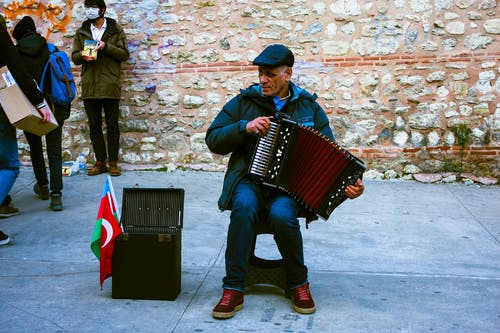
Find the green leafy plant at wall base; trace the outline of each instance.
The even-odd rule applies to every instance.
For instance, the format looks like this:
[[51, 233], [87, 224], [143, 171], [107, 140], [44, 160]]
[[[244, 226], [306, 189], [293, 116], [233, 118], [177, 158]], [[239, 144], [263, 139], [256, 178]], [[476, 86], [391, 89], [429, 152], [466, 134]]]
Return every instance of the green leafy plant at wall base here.
[[465, 147], [469, 145], [470, 143], [470, 138], [471, 130], [467, 125], [462, 123], [457, 126], [453, 128], [454, 133], [457, 139], [457, 142], [460, 147], [460, 153], [459, 151], [460, 161], [460, 172], [464, 171], [463, 170], [463, 164], [465, 153]]

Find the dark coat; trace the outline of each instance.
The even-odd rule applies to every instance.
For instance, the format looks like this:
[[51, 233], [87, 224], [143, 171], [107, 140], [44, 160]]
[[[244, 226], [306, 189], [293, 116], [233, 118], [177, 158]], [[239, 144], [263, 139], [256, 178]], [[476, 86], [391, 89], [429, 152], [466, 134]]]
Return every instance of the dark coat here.
[[0, 67], [6, 65], [23, 92], [33, 105], [36, 106], [40, 105], [44, 103], [44, 96], [38, 89], [32, 77], [24, 67], [23, 63], [19, 61], [19, 54], [15, 46], [12, 42], [10, 35], [4, 27], [0, 26]]
[[[43, 72], [50, 55], [47, 44], [46, 39], [36, 32], [28, 32], [19, 38], [16, 46], [20, 55], [20, 59], [23, 63], [28, 71], [33, 77], [39, 85], [40, 85]], [[54, 114], [57, 120], [61, 121], [69, 118], [71, 105], [69, 104], [64, 106], [54, 105]], [[44, 93], [51, 95], [50, 75], [47, 72], [44, 79]]]
[[46, 39], [36, 32], [29, 32], [18, 40], [16, 46], [20, 55], [20, 60], [24, 63], [25, 67], [32, 75], [39, 84], [41, 79], [44, 68], [49, 58], [49, 51], [47, 45]]
[[75, 65], [82, 65], [81, 76], [81, 98], [86, 99], [101, 99], [105, 98], [114, 99], [120, 99], [121, 91], [121, 62], [126, 61], [129, 57], [128, 47], [125, 34], [122, 28], [113, 19], [106, 17], [106, 22], [107, 26], [104, 32], [102, 39], [106, 44], [105, 48], [99, 52], [96, 61], [85, 61], [81, 54], [84, 47], [84, 41], [93, 39], [91, 31], [91, 21], [87, 20], [83, 22], [81, 27], [76, 32], [73, 44], [72, 59]]
[[[255, 84], [244, 90], [241, 90], [240, 94], [233, 98], [227, 103], [216, 117], [207, 131], [205, 140], [210, 150], [214, 153], [222, 155], [231, 154], [224, 180], [222, 192], [218, 202], [220, 210], [230, 210], [234, 190], [237, 184], [247, 173], [250, 165], [257, 140], [257, 136], [253, 136], [246, 133], [246, 126], [248, 122], [260, 116], [274, 116], [276, 112], [274, 102], [271, 97], [261, 96], [259, 84]], [[334, 136], [325, 113], [321, 107], [316, 101], [317, 96], [309, 93], [291, 82], [289, 89], [291, 94], [286, 113], [293, 120], [304, 125], [312, 127], [334, 141]]]

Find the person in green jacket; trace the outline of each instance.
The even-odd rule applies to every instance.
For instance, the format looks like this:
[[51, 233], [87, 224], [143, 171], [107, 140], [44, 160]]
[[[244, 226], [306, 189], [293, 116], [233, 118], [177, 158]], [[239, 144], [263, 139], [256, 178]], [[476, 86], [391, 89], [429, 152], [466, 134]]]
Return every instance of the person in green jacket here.
[[[119, 111], [119, 104], [121, 92], [121, 63], [129, 58], [129, 52], [124, 31], [116, 21], [108, 17], [104, 17], [106, 6], [104, 0], [85, 0], [84, 5], [86, 14], [88, 18], [76, 32], [73, 44], [72, 59], [75, 65], [82, 65], [81, 72], [81, 95], [89, 123], [90, 137], [95, 155], [96, 163], [87, 173], [91, 176], [107, 172], [106, 161], [108, 161], [110, 176], [119, 176], [121, 171], [118, 165], [119, 142], [120, 136], [118, 123]], [[97, 57], [88, 57], [84, 52], [86, 41], [92, 41], [96, 42]], [[107, 150], [102, 127], [102, 110], [104, 110], [107, 133]]]

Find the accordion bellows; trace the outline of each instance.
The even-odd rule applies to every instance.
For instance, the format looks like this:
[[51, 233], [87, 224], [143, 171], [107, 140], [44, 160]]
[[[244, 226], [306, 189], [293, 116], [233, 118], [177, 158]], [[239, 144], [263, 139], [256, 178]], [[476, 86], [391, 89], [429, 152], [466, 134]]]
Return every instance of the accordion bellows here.
[[300, 203], [309, 211], [320, 216], [326, 220], [337, 206], [341, 204], [346, 198], [344, 191], [347, 186], [354, 183], [363, 173], [366, 168], [362, 161], [329, 139], [312, 128], [304, 126], [287, 119], [272, 120], [270, 129], [266, 135], [258, 140], [249, 170], [249, 174], [266, 185], [282, 189]]

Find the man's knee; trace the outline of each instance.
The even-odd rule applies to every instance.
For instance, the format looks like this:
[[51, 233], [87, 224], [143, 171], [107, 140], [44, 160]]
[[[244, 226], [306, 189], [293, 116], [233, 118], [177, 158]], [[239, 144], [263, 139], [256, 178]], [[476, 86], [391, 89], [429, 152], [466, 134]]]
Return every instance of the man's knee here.
[[299, 226], [297, 216], [294, 211], [281, 211], [283, 210], [278, 211], [274, 210], [269, 212], [268, 218], [270, 223], [274, 228], [278, 230], [284, 228], [298, 228]]

